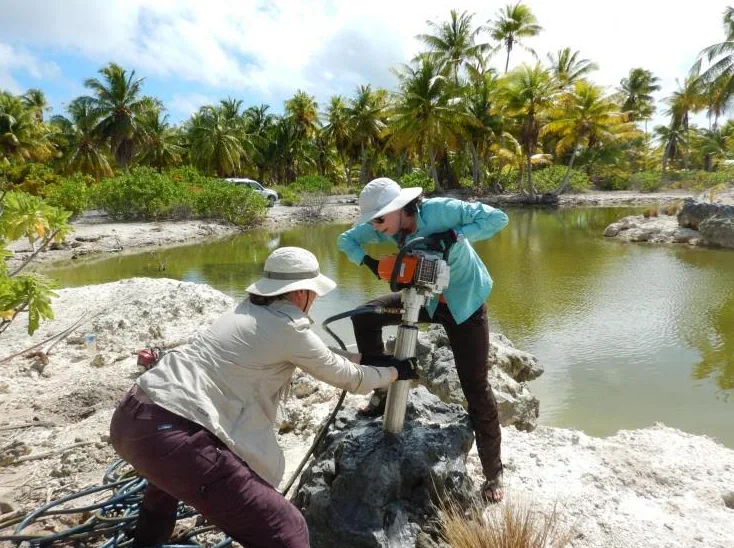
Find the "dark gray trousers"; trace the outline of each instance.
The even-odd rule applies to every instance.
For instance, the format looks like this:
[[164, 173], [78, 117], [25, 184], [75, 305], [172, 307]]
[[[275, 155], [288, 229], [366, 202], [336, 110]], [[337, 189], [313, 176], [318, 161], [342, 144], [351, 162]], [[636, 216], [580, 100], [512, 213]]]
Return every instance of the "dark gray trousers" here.
[[[484, 304], [466, 320], [460, 324], [456, 323], [447, 305], [440, 302], [432, 319], [425, 308], [420, 309], [419, 323], [437, 323], [442, 325], [446, 331], [454, 356], [456, 366], [461, 385], [468, 404], [468, 411], [476, 439], [477, 449], [485, 477], [492, 480], [502, 472], [501, 451], [501, 432], [498, 417], [496, 401], [487, 377], [488, 371], [487, 359], [489, 348], [489, 335], [486, 308]], [[360, 353], [368, 355], [383, 355], [384, 351], [382, 328], [389, 325], [399, 325], [401, 321], [400, 315], [388, 314], [367, 313], [352, 316], [357, 346]], [[380, 305], [386, 307], [400, 307], [400, 293], [392, 293], [368, 302], [367, 305]]]
[[195, 508], [213, 524], [244, 546], [268, 548], [273, 547], [304, 548], [309, 546], [309, 537], [305, 519], [296, 507], [253, 471], [208, 430], [155, 404], [142, 402], [135, 386], [120, 402], [111, 421], [111, 442], [118, 454], [134, 467], [137, 472], [149, 482], [141, 507], [135, 535], [135, 547], [153, 546], [167, 541], [174, 530], [178, 502], [182, 501]]

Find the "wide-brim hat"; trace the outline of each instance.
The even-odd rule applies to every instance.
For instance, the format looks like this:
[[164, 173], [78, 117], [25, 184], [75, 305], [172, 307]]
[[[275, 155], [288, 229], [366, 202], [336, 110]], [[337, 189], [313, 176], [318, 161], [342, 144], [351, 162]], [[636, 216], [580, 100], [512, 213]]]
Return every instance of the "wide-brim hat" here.
[[252, 284], [245, 290], [249, 293], [266, 297], [275, 296], [297, 290], [312, 290], [319, 296], [323, 296], [336, 287], [336, 283], [325, 275], [321, 274], [318, 261], [314, 255], [306, 249], [295, 247], [282, 247], [272, 252], [265, 261], [262, 277]]
[[388, 178], [378, 178], [368, 183], [361, 192], [359, 198], [360, 215], [354, 224], [357, 225], [366, 223], [376, 218], [400, 209], [413, 200], [419, 197], [424, 189], [417, 187], [401, 188], [398, 183]]

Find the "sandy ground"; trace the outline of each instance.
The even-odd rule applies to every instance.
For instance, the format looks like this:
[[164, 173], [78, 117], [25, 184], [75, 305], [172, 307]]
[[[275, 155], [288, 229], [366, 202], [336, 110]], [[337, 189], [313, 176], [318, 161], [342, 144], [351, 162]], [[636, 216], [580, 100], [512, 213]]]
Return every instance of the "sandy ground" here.
[[[2, 335], [0, 359], [41, 342], [82, 318], [83, 323], [56, 346], [43, 345], [49, 361], [21, 356], [0, 363], [0, 513], [24, 513], [54, 499], [99, 483], [105, 470], [116, 458], [108, 442], [109, 423], [115, 404], [142, 371], [135, 361], [136, 350], [149, 345], [173, 346], [185, 341], [234, 303], [227, 296], [207, 286], [166, 279], [137, 278], [106, 284], [61, 290], [54, 304], [57, 320], [44, 323], [32, 337], [27, 334], [23, 317]], [[663, 547], [696, 546], [715, 548], [734, 547], [734, 451], [705, 436], [695, 436], [658, 424], [641, 430], [621, 431], [609, 438], [593, 438], [574, 430], [541, 427], [531, 433], [503, 428], [503, 448], [508, 500], [530, 505], [534, 510], [549, 513], [555, 505], [565, 526], [573, 531], [572, 547]], [[310, 445], [315, 430], [336, 401], [337, 391], [304, 375], [298, 378], [282, 413], [290, 431], [278, 436], [287, 456], [287, 480]], [[469, 470], [478, 486], [481, 479], [479, 460], [473, 448], [468, 457]], [[96, 334], [96, 348], [84, 347], [84, 334]], [[346, 405], [363, 405], [366, 396], [348, 396]], [[77, 523], [71, 516], [55, 526], [64, 527]]]

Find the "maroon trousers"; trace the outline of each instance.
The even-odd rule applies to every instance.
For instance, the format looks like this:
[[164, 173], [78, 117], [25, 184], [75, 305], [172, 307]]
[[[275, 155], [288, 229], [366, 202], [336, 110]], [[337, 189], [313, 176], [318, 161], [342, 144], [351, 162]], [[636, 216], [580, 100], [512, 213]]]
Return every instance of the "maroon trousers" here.
[[178, 502], [182, 501], [195, 508], [212, 523], [245, 547], [309, 547], [309, 537], [305, 520], [297, 508], [254, 472], [216, 437], [201, 426], [146, 401], [135, 386], [124, 397], [114, 413], [111, 424], [111, 442], [118, 454], [134, 467], [137, 472], [149, 482], [141, 507], [135, 535], [135, 546], [153, 546], [167, 541], [174, 530]]
[[[462, 323], [457, 324], [446, 304], [440, 302], [432, 319], [425, 308], [420, 308], [419, 323], [440, 323], [447, 333], [461, 385], [468, 404], [468, 411], [476, 439], [477, 450], [485, 477], [490, 480], [494, 479], [502, 472], [501, 451], [501, 432], [498, 417], [496, 401], [487, 377], [488, 367], [489, 335], [486, 308], [484, 304]], [[383, 326], [400, 324], [401, 320], [400, 315], [369, 313], [352, 316], [356, 342], [359, 353], [369, 355], [382, 355], [384, 351], [382, 332]], [[370, 301], [365, 305], [377, 305], [385, 307], [400, 307], [400, 293], [391, 293]]]

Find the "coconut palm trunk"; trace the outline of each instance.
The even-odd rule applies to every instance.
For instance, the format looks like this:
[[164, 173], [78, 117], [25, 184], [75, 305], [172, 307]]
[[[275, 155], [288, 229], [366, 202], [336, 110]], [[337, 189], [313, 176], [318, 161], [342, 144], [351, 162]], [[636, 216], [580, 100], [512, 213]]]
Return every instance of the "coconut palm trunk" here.
[[526, 154], [527, 183], [528, 187], [527, 190], [529, 195], [533, 198], [535, 197], [535, 190], [532, 181], [532, 156], [528, 150]]
[[473, 183], [475, 188], [478, 189], [481, 187], [482, 181], [482, 172], [481, 167], [480, 160], [477, 148], [475, 144], [470, 142], [469, 147], [472, 155], [473, 171]]
[[443, 192], [443, 189], [439, 181], [437, 168], [436, 163], [436, 157], [437, 155], [435, 151], [430, 151], [430, 169], [431, 175], [434, 181], [436, 192]]
[[578, 153], [580, 146], [579, 140], [574, 145], [573, 151], [568, 165], [567, 170], [561, 183], [554, 193], [555, 196], [557, 196], [564, 193], [567, 189], [574, 162]]

